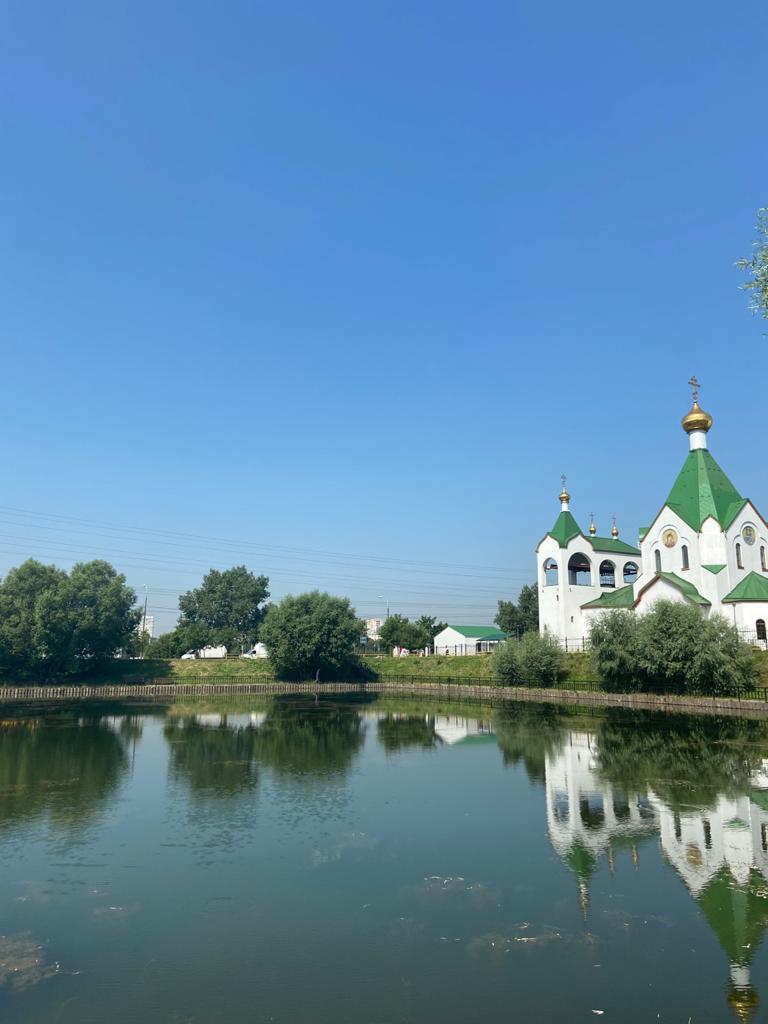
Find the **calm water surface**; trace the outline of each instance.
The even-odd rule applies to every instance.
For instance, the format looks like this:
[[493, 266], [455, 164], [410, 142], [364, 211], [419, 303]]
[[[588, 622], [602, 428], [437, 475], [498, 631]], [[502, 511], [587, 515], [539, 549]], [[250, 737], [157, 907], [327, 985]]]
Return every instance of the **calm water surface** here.
[[528, 705], [498, 709], [434, 703], [314, 701], [290, 698], [244, 704], [3, 709], [0, 733], [0, 1018], [4, 1023], [279, 1022], [318, 1024], [612, 1021], [623, 1022], [768, 1021], [768, 724], [741, 720], [578, 712]]

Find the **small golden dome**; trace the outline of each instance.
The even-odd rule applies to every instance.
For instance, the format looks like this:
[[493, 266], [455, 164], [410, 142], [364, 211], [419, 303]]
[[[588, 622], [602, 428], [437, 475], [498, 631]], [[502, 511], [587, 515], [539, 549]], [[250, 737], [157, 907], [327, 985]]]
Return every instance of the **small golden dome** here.
[[694, 375], [688, 382], [692, 388], [693, 398], [693, 403], [691, 409], [681, 420], [684, 431], [689, 434], [695, 431], [702, 431], [707, 432], [713, 424], [713, 420], [710, 414], [700, 408], [698, 401], [699, 384], [697, 379]]
[[616, 523], [616, 518], [614, 515], [613, 519], [613, 523], [611, 531], [611, 535], [614, 539], [619, 537], [619, 530]]
[[757, 993], [751, 986], [739, 987], [731, 985], [728, 992], [727, 1000], [736, 1017], [742, 1024], [746, 1024], [754, 1018], [759, 1005], [759, 998]]
[[691, 410], [682, 418], [682, 425], [685, 432], [689, 434], [694, 431], [702, 431], [707, 432], [712, 427], [713, 419], [711, 415], [700, 408], [697, 400], [694, 400]]
[[561, 478], [562, 482], [562, 490], [559, 496], [560, 503], [570, 503], [571, 497], [566, 488], [566, 478], [564, 474]]
[[589, 533], [591, 536], [595, 536], [597, 531], [596, 525], [594, 521], [594, 514], [590, 512], [590, 519], [591, 519], [589, 527]]

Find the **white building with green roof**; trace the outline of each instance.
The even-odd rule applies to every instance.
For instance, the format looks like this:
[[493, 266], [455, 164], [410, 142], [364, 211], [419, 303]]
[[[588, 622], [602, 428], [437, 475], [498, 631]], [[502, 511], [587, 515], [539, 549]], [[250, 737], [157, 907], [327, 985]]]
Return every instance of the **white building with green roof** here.
[[708, 450], [707, 437], [713, 418], [699, 407], [697, 397], [698, 386], [693, 378], [694, 404], [681, 423], [689, 438], [690, 450], [668, 496], [650, 526], [640, 529], [637, 547], [620, 541], [615, 523], [610, 537], [598, 537], [593, 520], [585, 534], [570, 511], [570, 497], [563, 483], [560, 515], [537, 547], [540, 626], [565, 641], [577, 643], [588, 636], [591, 623], [604, 612], [617, 608], [648, 611], [659, 599], [686, 602], [698, 608], [703, 615], [720, 614], [751, 639], [765, 645], [768, 616], [768, 525], [752, 502], [739, 493]]
[[507, 634], [495, 626], [449, 625], [434, 637], [434, 646], [435, 654], [440, 654], [456, 656], [463, 655], [472, 655], [492, 652], [498, 644], [507, 639]]

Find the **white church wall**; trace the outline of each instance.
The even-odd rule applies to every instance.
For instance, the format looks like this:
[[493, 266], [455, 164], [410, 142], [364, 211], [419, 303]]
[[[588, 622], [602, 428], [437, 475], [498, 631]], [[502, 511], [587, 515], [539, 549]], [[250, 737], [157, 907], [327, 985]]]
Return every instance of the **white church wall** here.
[[[768, 529], [752, 504], [748, 503], [731, 525], [725, 535], [729, 571], [732, 567], [734, 574], [732, 588], [746, 575], [752, 572], [768, 576]], [[751, 528], [755, 541], [750, 544], [744, 537], [745, 528]], [[736, 543], [741, 545], [742, 569], [738, 567]], [[766, 569], [762, 569], [761, 548], [765, 551]]]

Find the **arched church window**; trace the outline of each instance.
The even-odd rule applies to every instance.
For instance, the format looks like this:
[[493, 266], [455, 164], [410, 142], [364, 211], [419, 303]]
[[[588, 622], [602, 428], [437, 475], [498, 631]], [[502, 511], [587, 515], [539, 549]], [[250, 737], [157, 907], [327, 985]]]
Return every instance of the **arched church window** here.
[[599, 570], [600, 586], [605, 587], [615, 587], [615, 566], [613, 562], [609, 560], [605, 560], [600, 563]]
[[682, 545], [681, 551], [682, 555], [682, 569], [687, 571], [690, 567], [689, 560], [689, 554], [687, 545]]
[[660, 573], [662, 571], [661, 560], [661, 554], [659, 549], [656, 549], [654, 553], [655, 559], [655, 569], [656, 573]]
[[758, 619], [756, 622], [756, 629], [757, 639], [764, 641], [768, 639], [768, 635], [766, 629], [766, 622], [762, 619]]
[[632, 561], [625, 563], [623, 571], [623, 579], [625, 584], [634, 584], [637, 579], [639, 572], [637, 564]]
[[760, 554], [761, 566], [762, 571], [768, 571], [768, 566], [766, 562], [766, 550], [764, 546], [761, 546], [760, 550]]
[[591, 564], [589, 558], [585, 555], [581, 553], [576, 553], [569, 558], [568, 567], [569, 583], [572, 585], [583, 585], [587, 586], [591, 585]]
[[738, 569], [744, 569], [742, 554], [741, 544], [737, 542], [735, 546], [736, 560]]
[[552, 557], [545, 560], [543, 567], [544, 575], [544, 586], [554, 586], [558, 585], [559, 577], [558, 564]]

